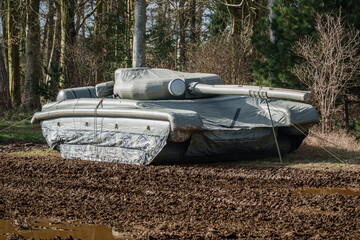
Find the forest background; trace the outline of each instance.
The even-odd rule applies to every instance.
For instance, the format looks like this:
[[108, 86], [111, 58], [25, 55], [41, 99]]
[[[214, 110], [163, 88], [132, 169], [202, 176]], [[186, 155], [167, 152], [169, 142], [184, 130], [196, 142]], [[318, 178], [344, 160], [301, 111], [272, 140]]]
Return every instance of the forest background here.
[[41, 103], [54, 100], [59, 89], [71, 87], [90, 85], [113, 80], [114, 69], [132, 67], [135, 14], [135, 6], [144, 6], [143, 12], [146, 16], [145, 47], [145, 56], [143, 66], [157, 68], [167, 68], [181, 71], [214, 73], [220, 75], [226, 84], [247, 84], [312, 90], [312, 104], [321, 112], [321, 130], [325, 132], [344, 128], [360, 135], [359, 97], [360, 93], [360, 43], [359, 39], [360, 21], [360, 0], [209, 0], [161, 0], [155, 1], [133, 0], [0, 0], [0, 111], [18, 109], [31, 112], [40, 108]]

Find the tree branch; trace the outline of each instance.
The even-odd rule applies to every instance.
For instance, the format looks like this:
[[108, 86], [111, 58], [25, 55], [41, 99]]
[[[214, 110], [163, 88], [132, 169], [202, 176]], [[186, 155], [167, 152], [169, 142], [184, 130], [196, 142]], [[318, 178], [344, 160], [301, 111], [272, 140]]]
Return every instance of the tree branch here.
[[93, 10], [84, 17], [76, 30], [77, 35], [79, 31], [84, 24], [87, 19], [92, 15], [94, 14], [94, 13], [98, 8], [103, 1], [104, 0], [100, 0], [97, 4]]
[[264, 6], [256, 1], [254, 0], [252, 0], [253, 3], [259, 7], [267, 11], [271, 10], [269, 8], [269, 7]]
[[244, 4], [244, 0], [242, 0], [241, 3], [237, 4], [231, 4], [224, 2], [220, 1], [220, 3], [226, 6], [231, 7], [240, 7]]
[[[242, 0], [241, 3], [237, 4], [231, 4], [221, 1], [219, 2], [222, 4], [229, 7], [236, 7], [240, 8], [244, 3], [244, 0]], [[268, 7], [264, 6], [255, 0], [251, 0], [254, 4], [263, 9], [269, 11], [270, 9]]]

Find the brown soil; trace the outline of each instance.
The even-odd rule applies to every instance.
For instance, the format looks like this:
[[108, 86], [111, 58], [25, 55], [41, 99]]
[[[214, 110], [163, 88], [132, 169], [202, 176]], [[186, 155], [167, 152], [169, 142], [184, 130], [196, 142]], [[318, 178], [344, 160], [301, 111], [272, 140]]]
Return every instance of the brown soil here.
[[167, 239], [171, 238], [190, 239], [248, 238], [303, 239], [345, 239], [360, 239], [360, 198], [359, 194], [349, 195], [339, 193], [331, 194], [306, 194], [298, 188], [352, 188], [355, 193], [360, 187], [360, 174], [352, 171], [315, 171], [276, 167], [243, 166], [237, 165], [184, 165], [162, 166], [139, 166], [63, 159], [59, 156], [29, 156], [8, 152], [27, 151], [48, 148], [43, 144], [14, 144], [0, 144], [0, 219], [11, 219], [25, 222], [36, 219], [46, 219], [50, 221], [101, 224], [111, 226], [122, 232], [130, 232], [138, 238]]

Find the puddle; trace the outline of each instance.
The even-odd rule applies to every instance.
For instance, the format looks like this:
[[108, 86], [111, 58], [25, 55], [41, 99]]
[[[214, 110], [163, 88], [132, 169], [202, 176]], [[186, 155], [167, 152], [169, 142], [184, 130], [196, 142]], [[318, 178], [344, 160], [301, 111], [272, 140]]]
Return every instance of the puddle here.
[[297, 189], [289, 190], [279, 191], [280, 193], [284, 193], [303, 194], [334, 194], [338, 193], [342, 194], [346, 196], [360, 196], [360, 189], [352, 188], [299, 188], [301, 189]]
[[69, 225], [61, 223], [52, 224], [44, 222], [26, 223], [25, 224], [21, 223], [18, 227], [13, 221], [5, 220], [0, 220], [0, 240], [5, 240], [7, 237], [3, 234], [10, 233], [14, 233], [22, 236], [26, 238], [26, 239], [30, 238], [39, 239], [48, 239], [53, 238], [57, 236], [64, 238], [70, 235], [75, 239], [87, 239], [91, 240], [100, 239], [110, 239], [108, 240], [117, 239], [121, 240], [130, 239], [135, 239], [131, 235], [124, 233], [115, 231], [108, 227], [103, 226], [91, 225]]

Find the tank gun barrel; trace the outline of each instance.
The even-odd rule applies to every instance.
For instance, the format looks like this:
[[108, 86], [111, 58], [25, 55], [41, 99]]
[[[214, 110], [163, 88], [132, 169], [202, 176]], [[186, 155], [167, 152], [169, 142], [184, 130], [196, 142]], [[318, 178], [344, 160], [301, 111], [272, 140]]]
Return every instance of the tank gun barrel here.
[[268, 98], [272, 98], [285, 99], [305, 102], [309, 99], [311, 91], [306, 91], [287, 89], [279, 88], [263, 87], [247, 85], [213, 85], [197, 83], [193, 82], [195, 83], [190, 84], [188, 88], [191, 94], [196, 95], [216, 94], [216, 95], [220, 94], [229, 95], [240, 95], [253, 97]]

